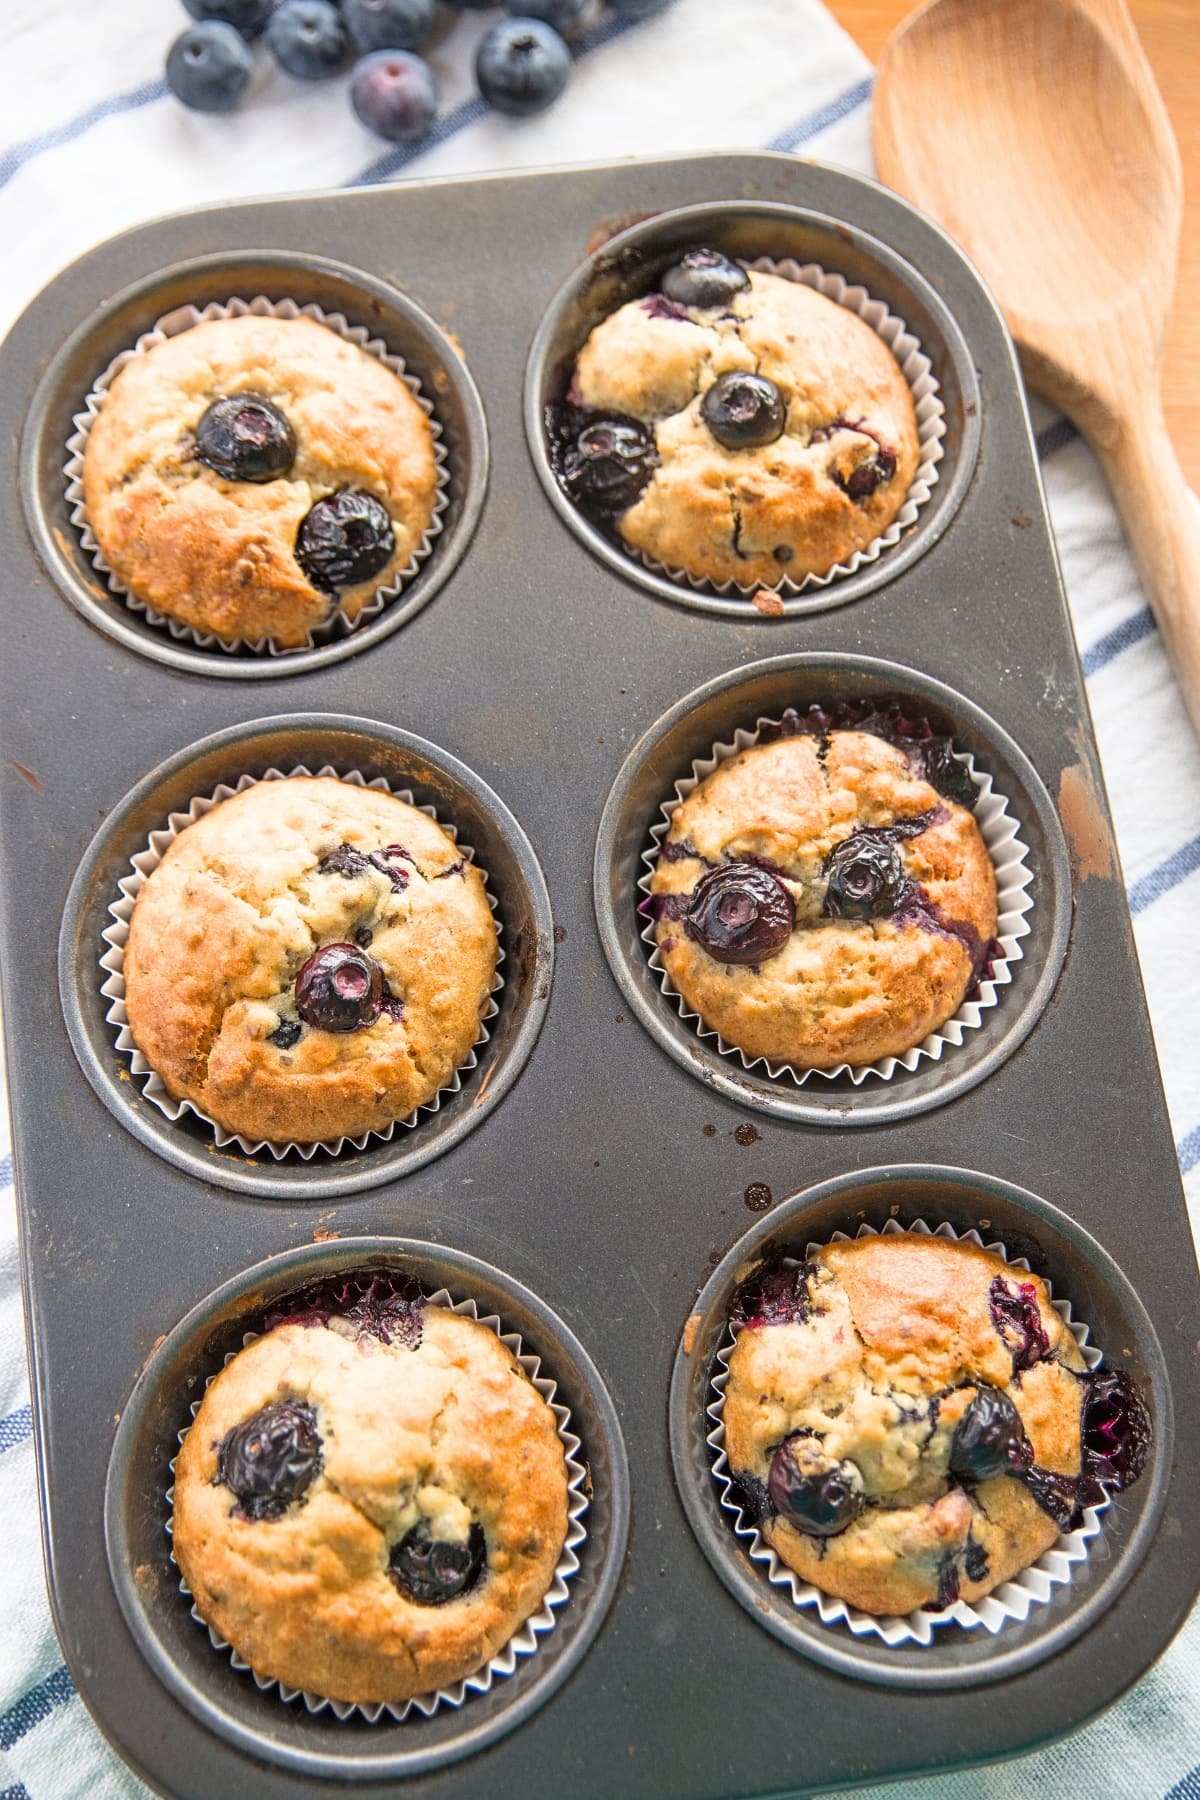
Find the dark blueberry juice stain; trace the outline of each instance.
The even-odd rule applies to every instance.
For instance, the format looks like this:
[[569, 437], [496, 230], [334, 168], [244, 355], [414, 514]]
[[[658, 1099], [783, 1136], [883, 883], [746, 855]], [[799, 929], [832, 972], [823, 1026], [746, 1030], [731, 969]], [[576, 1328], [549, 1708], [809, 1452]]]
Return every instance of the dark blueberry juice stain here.
[[994, 1327], [1012, 1356], [1014, 1375], [1050, 1355], [1049, 1340], [1039, 1312], [1036, 1290], [1032, 1283], [1010, 1282], [998, 1275], [990, 1284], [988, 1296], [989, 1311]]
[[264, 1332], [290, 1322], [312, 1327], [327, 1325], [334, 1317], [347, 1321], [361, 1335], [372, 1336], [385, 1343], [396, 1343], [408, 1348], [416, 1348], [422, 1336], [424, 1296], [418, 1284], [409, 1277], [386, 1269], [335, 1274], [303, 1287], [273, 1304], [263, 1316]]
[[762, 1212], [768, 1210], [773, 1202], [773, 1194], [771, 1189], [767, 1184], [760, 1182], [753, 1182], [746, 1187], [743, 1197], [745, 1206], [753, 1212]]
[[749, 1122], [744, 1122], [735, 1128], [733, 1134], [737, 1143], [743, 1147], [749, 1147], [761, 1141], [761, 1135], [753, 1124]]

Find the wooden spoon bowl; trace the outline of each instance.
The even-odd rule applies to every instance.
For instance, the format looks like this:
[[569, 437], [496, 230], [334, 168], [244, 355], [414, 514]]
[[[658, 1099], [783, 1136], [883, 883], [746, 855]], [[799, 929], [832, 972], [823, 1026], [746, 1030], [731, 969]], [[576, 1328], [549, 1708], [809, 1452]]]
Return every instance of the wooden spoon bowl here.
[[875, 89], [872, 136], [881, 177], [933, 216], [971, 254], [1004, 310], [1030, 384], [1068, 414], [1093, 444], [1105, 468], [1191, 715], [1200, 731], [1200, 522], [1163, 419], [1161, 392], [1163, 346], [1172, 297], [1182, 212], [1182, 183], [1178, 153], [1163, 103], [1123, 0], [933, 0], [903, 25], [884, 48]]

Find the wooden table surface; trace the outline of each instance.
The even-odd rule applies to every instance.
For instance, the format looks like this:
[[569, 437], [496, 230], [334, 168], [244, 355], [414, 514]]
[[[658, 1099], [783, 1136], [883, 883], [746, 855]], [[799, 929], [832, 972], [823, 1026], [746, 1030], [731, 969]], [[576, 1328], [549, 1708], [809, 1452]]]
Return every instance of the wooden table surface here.
[[[1127, 0], [1163, 95], [1179, 142], [1184, 167], [1185, 213], [1175, 305], [1167, 345], [1164, 383], [1165, 415], [1191, 486], [1200, 492], [1200, 185], [1200, 0]], [[826, 0], [833, 14], [874, 61], [895, 26], [915, 8], [910, 0]]]

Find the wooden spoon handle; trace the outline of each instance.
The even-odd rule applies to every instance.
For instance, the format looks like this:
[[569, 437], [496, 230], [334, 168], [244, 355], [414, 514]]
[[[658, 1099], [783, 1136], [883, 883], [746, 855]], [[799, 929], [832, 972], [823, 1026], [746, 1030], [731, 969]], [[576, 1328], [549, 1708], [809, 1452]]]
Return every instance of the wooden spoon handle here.
[[1194, 725], [1200, 735], [1200, 510], [1186, 482], [1156, 397], [1148, 408], [1124, 419], [1112, 443], [1096, 445], [1120, 510], [1143, 583]]

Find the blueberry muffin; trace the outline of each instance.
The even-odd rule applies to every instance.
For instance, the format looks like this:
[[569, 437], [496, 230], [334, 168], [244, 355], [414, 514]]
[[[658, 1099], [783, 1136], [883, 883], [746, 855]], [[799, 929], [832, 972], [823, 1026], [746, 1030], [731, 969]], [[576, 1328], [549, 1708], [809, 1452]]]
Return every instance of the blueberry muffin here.
[[253, 1139], [304, 1144], [380, 1130], [432, 1099], [471, 1053], [491, 989], [498, 956], [497, 935], [482, 876], [435, 821], [392, 795], [326, 777], [260, 781], [218, 805], [178, 834], [136, 898], [124, 959], [128, 1026], [135, 1043], [176, 1100], [188, 1101], [228, 1131]]
[[1034, 1562], [1108, 1490], [1120, 1490], [1141, 1474], [1151, 1442], [1150, 1417], [1126, 1375], [1102, 1367], [1091, 1374], [1040, 1280], [967, 1243], [914, 1235], [888, 1235], [831, 1244], [800, 1265], [782, 1259], [757, 1270], [735, 1294], [730, 1320], [738, 1329], [725, 1397], [726, 1452], [737, 1498], [782, 1561], [806, 1581], [870, 1614], [891, 1615], [978, 1599]]
[[398, 1703], [453, 1683], [483, 1667], [539, 1607], [552, 1581], [567, 1529], [568, 1474], [554, 1413], [494, 1332], [380, 1276], [329, 1282], [275, 1317], [274, 1327], [242, 1349], [211, 1384], [181, 1450], [176, 1469], [173, 1532], [175, 1557], [202, 1616], [260, 1676], [343, 1702]]
[[565, 404], [553, 420], [558, 475], [568, 495], [631, 550], [695, 578], [756, 588], [826, 573], [883, 534], [902, 507], [919, 463], [918, 436], [911, 391], [895, 359], [878, 334], [854, 313], [799, 282], [745, 269], [715, 251], [696, 249], [663, 274], [661, 291], [626, 304], [594, 328], [579, 354]]
[[789, 714], [774, 741], [760, 741], [723, 762], [673, 811], [642, 910], [652, 919], [661, 964], [689, 1008], [743, 1053], [804, 1070], [868, 1064], [916, 1046], [954, 1014], [993, 954], [997, 920], [995, 872], [971, 809], [976, 792], [945, 738], [886, 738], [869, 729], [826, 729]]
[[115, 379], [86, 440], [83, 477], [86, 516], [104, 557], [121, 584], [141, 601], [203, 634], [298, 648], [338, 609], [349, 621], [410, 563], [433, 517], [437, 472], [430, 422], [404, 382], [380, 360], [317, 322], [244, 316], [205, 321], [132, 357]]

